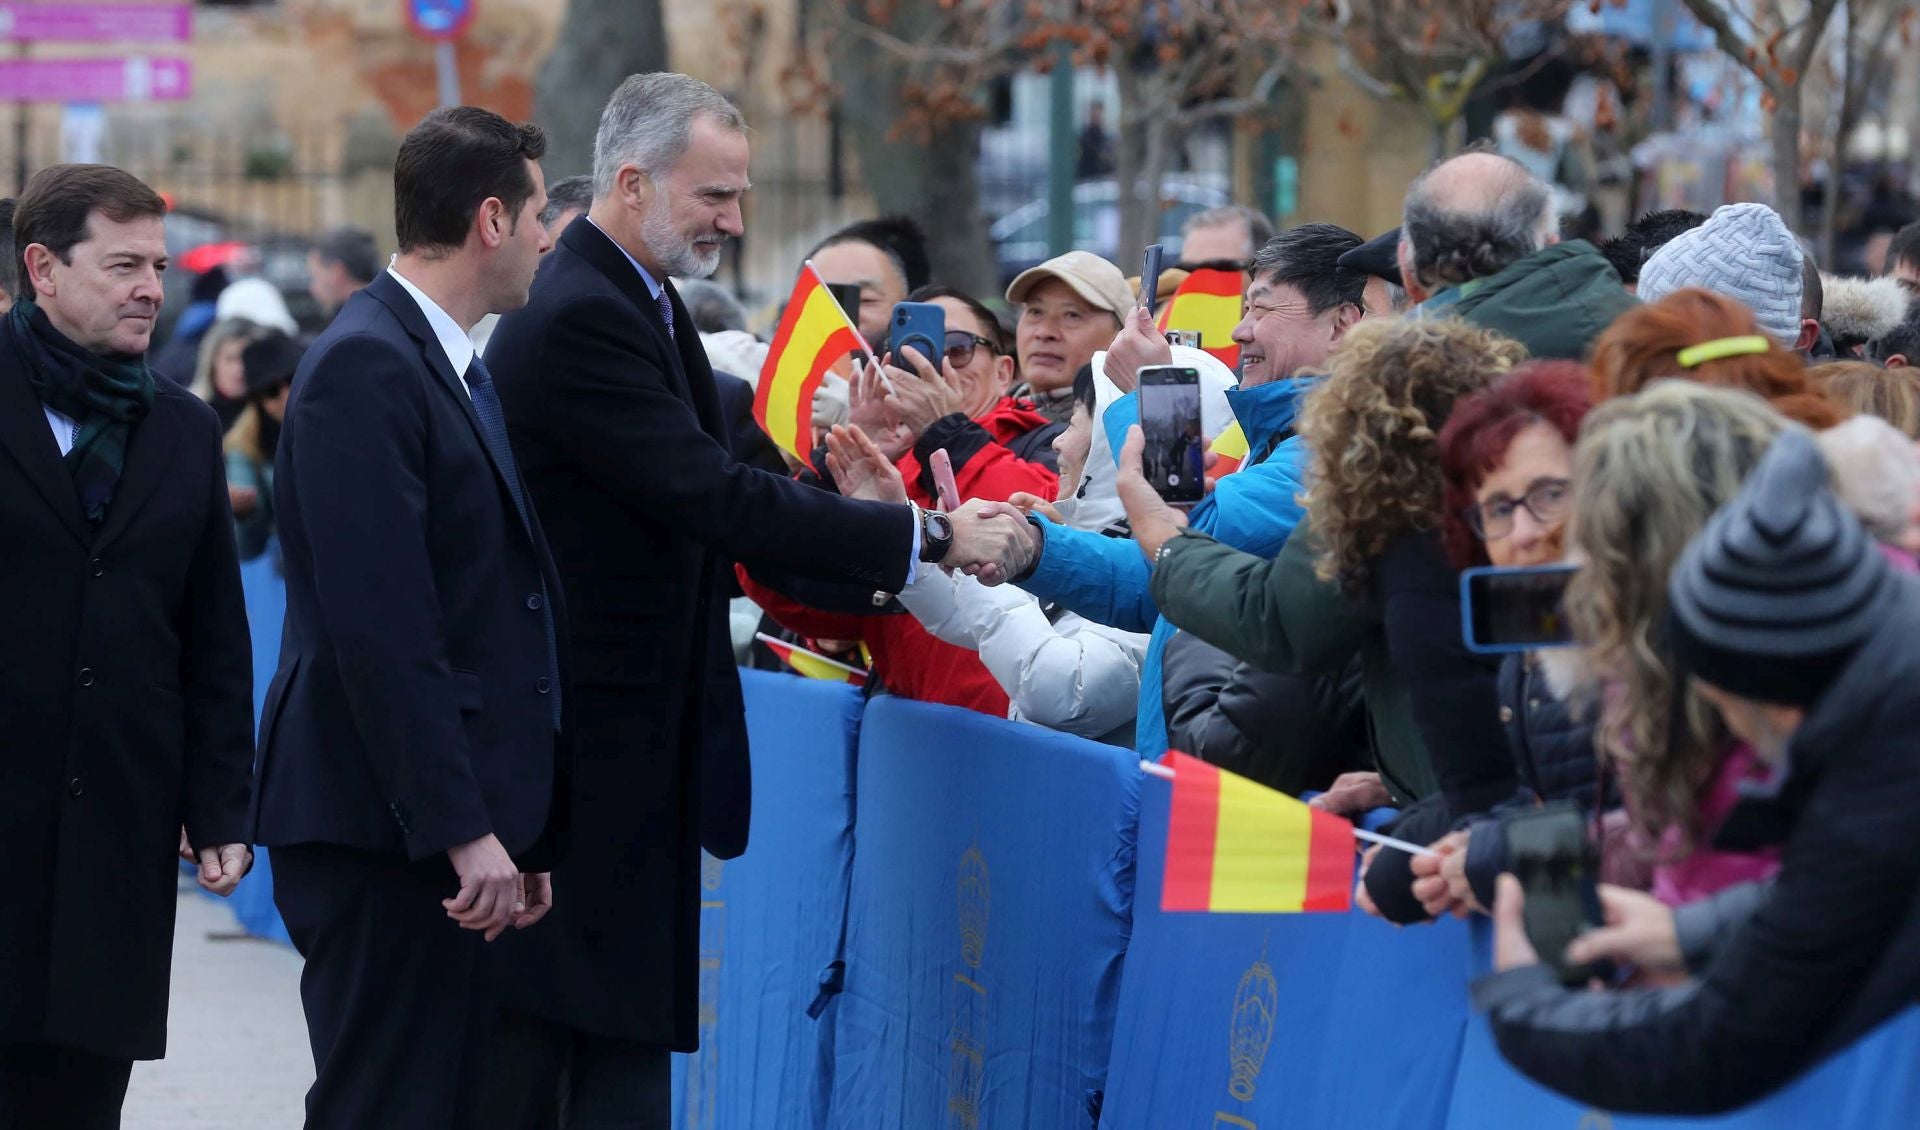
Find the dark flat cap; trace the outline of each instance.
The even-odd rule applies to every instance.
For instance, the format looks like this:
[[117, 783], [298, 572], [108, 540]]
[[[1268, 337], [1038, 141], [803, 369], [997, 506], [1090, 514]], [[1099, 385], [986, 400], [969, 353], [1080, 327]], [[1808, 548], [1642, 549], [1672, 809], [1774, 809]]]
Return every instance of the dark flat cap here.
[[1337, 262], [1338, 267], [1381, 278], [1396, 286], [1403, 286], [1397, 259], [1397, 251], [1402, 229], [1396, 227], [1341, 255]]

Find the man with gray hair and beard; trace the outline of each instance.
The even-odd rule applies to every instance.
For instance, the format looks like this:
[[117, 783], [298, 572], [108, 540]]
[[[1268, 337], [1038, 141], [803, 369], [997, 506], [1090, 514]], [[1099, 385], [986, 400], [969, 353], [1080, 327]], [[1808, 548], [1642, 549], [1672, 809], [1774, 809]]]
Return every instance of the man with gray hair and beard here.
[[1549, 187], [1513, 160], [1490, 152], [1473, 151], [1443, 162], [1413, 182], [1407, 194], [1398, 254], [1400, 273], [1409, 298], [1420, 303], [1419, 316], [1455, 316], [1521, 341], [1535, 357], [1583, 360], [1591, 342], [1621, 313], [1636, 304], [1605, 257], [1587, 241], [1560, 242]]
[[731, 859], [746, 848], [750, 786], [742, 702], [722, 598], [732, 562], [895, 592], [935, 562], [960, 568], [1005, 559], [1026, 525], [1017, 518], [922, 513], [916, 506], [851, 500], [736, 462], [699, 331], [669, 279], [711, 276], [728, 239], [742, 235], [741, 197], [749, 189], [747, 128], [739, 111], [710, 86], [679, 74], [632, 75], [605, 107], [595, 141], [593, 201], [542, 262], [527, 308], [502, 321], [488, 350], [513, 444], [553, 546], [573, 624], [571, 704], [580, 745], [569, 785], [571, 842], [553, 880], [568, 893], [542, 930], [504, 941], [508, 990], [484, 1109], [499, 1128], [667, 1127], [669, 1116], [669, 1052], [697, 1048], [700, 849]]

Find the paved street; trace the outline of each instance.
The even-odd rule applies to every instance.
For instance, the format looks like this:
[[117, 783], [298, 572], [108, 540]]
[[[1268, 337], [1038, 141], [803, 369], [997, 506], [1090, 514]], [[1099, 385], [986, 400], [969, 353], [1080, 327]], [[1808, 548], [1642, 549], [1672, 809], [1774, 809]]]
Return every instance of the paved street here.
[[125, 1109], [124, 1130], [299, 1130], [303, 1095], [313, 1076], [298, 995], [301, 959], [287, 946], [243, 938], [226, 907], [193, 892], [180, 897], [175, 944], [167, 1060], [135, 1065]]

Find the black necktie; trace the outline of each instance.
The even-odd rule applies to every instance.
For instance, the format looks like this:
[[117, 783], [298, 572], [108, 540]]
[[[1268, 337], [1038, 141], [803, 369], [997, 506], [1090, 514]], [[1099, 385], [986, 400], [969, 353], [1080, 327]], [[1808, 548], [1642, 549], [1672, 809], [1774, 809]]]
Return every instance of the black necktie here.
[[[465, 375], [476, 415], [480, 421], [484, 439], [505, 479], [515, 506], [531, 541], [533, 537], [533, 527], [520, 474], [510, 445], [502, 408], [491, 378], [479, 355], [475, 353]], [[547, 642], [547, 665], [554, 724], [557, 731], [561, 723], [561, 687], [557, 664], [556, 630], [551, 607], [551, 600], [543, 579], [538, 603]]]

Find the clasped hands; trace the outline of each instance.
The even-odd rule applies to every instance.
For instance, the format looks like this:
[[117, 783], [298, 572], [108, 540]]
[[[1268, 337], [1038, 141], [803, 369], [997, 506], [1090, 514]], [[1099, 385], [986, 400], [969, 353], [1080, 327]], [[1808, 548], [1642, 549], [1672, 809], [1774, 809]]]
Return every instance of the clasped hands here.
[[[953, 545], [940, 566], [972, 576], [989, 585], [1001, 584], [1030, 569], [1041, 547], [1039, 534], [1027, 520], [1027, 511], [1039, 500], [1017, 495], [1015, 501], [1000, 502], [972, 499], [948, 515], [953, 527]], [[858, 426], [837, 426], [829, 430], [826, 440], [828, 469], [844, 497], [905, 504], [909, 499], [895, 462]]]
[[457, 895], [441, 901], [448, 915], [464, 929], [484, 932], [484, 940], [491, 943], [509, 927], [523, 930], [535, 924], [552, 909], [553, 899], [550, 873], [523, 874], [497, 838], [491, 833], [447, 850], [449, 860], [461, 883]]

